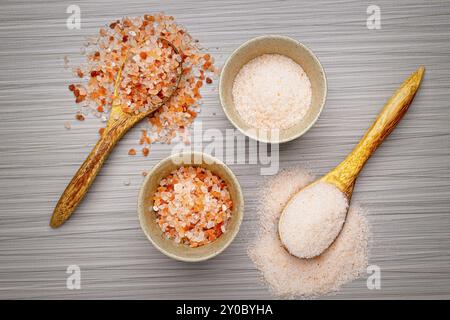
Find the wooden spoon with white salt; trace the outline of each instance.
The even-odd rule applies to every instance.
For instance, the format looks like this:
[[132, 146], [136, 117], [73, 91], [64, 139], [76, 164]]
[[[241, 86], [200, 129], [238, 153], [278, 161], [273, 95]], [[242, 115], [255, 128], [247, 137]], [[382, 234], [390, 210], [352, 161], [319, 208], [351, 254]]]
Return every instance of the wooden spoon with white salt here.
[[289, 253], [299, 258], [312, 258], [321, 254], [332, 244], [339, 234], [345, 222], [346, 217], [356, 180], [365, 163], [384, 140], [393, 130], [408, 109], [420, 85], [425, 69], [422, 65], [405, 81], [388, 101], [374, 122], [357, 145], [344, 161], [327, 174], [304, 188], [291, 198], [283, 210], [279, 220], [278, 231], [282, 243]]

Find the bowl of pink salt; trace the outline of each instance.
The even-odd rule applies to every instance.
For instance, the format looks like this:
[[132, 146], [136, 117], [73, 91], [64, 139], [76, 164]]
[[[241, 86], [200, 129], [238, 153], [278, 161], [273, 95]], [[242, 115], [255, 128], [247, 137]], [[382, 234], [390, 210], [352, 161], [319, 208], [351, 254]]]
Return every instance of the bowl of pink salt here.
[[265, 143], [283, 143], [299, 137], [309, 130], [317, 120], [324, 106], [327, 93], [327, 83], [325, 73], [319, 60], [311, 50], [296, 40], [284, 36], [270, 35], [255, 38], [246, 42], [236, 49], [227, 60], [221, 72], [219, 88], [220, 98], [225, 114], [235, 127], [249, 137]]
[[204, 153], [193, 152], [173, 155], [156, 164], [147, 175], [140, 190], [138, 202], [138, 212], [141, 227], [147, 237], [154, 246], [164, 254], [174, 259], [187, 262], [197, 262], [207, 260], [219, 254], [229, 246], [237, 234], [243, 217], [244, 201], [242, 192], [238, 180], [229, 168], [219, 160]]

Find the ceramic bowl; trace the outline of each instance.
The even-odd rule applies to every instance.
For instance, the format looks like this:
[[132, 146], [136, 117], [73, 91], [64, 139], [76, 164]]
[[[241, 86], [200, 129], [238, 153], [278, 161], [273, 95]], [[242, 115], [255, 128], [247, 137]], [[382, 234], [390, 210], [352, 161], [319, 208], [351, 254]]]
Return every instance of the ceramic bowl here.
[[[233, 125], [244, 134], [259, 141], [267, 143], [281, 143], [289, 141], [299, 137], [309, 130], [317, 120], [324, 106], [327, 93], [327, 83], [325, 73], [321, 64], [318, 59], [311, 50], [299, 42], [289, 37], [274, 35], [268, 35], [255, 38], [248, 41], [243, 44], [234, 51], [227, 60], [221, 72], [219, 88], [220, 98], [222, 106], [226, 115]], [[241, 118], [234, 105], [232, 93], [233, 83], [237, 74], [243, 66], [251, 60], [263, 54], [280, 54], [290, 58], [301, 66], [308, 76], [310, 80], [312, 89], [312, 97], [311, 108], [304, 118], [297, 124], [289, 128], [280, 130], [279, 135], [271, 135], [263, 130], [258, 130], [247, 125]]]
[[[161, 161], [153, 167], [146, 177], [143, 183], [139, 194], [138, 203], [138, 211], [141, 228], [152, 244], [162, 253], [174, 259], [187, 262], [197, 262], [206, 260], [212, 258], [220, 253], [228, 247], [238, 233], [243, 218], [244, 208], [244, 201], [241, 188], [237, 179], [230, 169], [223, 163], [219, 160], [207, 154], [196, 152], [192, 152], [173, 155]], [[209, 170], [223, 179], [227, 185], [234, 205], [232, 215], [229, 222], [227, 231], [214, 241], [210, 243], [196, 248], [192, 248], [183, 244], [178, 244], [165, 236], [156, 221], [156, 213], [152, 210], [153, 204], [152, 197], [161, 179], [165, 177], [178, 168], [183, 165], [196, 167], [199, 166]]]

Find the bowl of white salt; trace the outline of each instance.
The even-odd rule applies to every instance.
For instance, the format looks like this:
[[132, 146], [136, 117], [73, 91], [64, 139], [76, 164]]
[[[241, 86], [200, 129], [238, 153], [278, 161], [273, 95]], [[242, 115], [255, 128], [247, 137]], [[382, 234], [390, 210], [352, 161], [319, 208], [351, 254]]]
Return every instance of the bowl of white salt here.
[[219, 88], [221, 104], [227, 117], [236, 128], [249, 137], [264, 143], [282, 143], [298, 138], [310, 129], [318, 119], [325, 103], [327, 92], [327, 83], [324, 70], [319, 60], [311, 50], [299, 42], [287, 36], [269, 35], [255, 38], [244, 43], [233, 52], [227, 60], [221, 72]]

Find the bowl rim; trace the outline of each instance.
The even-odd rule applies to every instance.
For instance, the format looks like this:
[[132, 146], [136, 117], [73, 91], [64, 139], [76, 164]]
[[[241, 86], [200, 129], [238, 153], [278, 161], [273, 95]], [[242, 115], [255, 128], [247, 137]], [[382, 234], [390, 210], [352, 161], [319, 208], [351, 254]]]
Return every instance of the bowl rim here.
[[[326, 74], [322, 64], [319, 59], [310, 48], [299, 41], [288, 36], [271, 34], [267, 35], [257, 36], [246, 41], [237, 47], [228, 57], [223, 65], [219, 80], [219, 96], [222, 108], [227, 118], [233, 125], [236, 128], [243, 134], [248, 137], [260, 142], [272, 144], [279, 144], [288, 142], [298, 138], [310, 130], [313, 125], [317, 122], [324, 108], [327, 98], [328, 86]], [[233, 120], [230, 114], [225, 106], [224, 97], [223, 79], [225, 72], [228, 68], [233, 58], [248, 45], [255, 42], [261, 41], [267, 39], [279, 39], [291, 42], [301, 47], [310, 54], [313, 59], [317, 64], [323, 76], [324, 81], [323, 86], [324, 94], [317, 114], [309, 124], [301, 131], [284, 139], [272, 140], [259, 137], [252, 134], [246, 131]]]
[[[139, 219], [141, 229], [147, 238], [153, 245], [156, 249], [165, 255], [175, 260], [186, 262], [199, 262], [208, 260], [220, 254], [233, 242], [239, 231], [242, 223], [245, 211], [244, 208], [244, 198], [241, 186], [237, 178], [230, 168], [223, 162], [217, 158], [204, 152], [192, 151], [183, 151], [171, 155], [161, 160], [153, 166], [146, 176], [140, 187], [137, 204], [138, 219]], [[152, 175], [158, 171], [166, 162], [171, 161], [175, 158], [187, 154], [194, 156], [202, 156], [202, 159], [207, 158], [207, 159], [222, 166], [231, 179], [233, 184], [236, 188], [237, 196], [241, 201], [239, 216], [235, 226], [229, 239], [217, 250], [211, 253], [197, 258], [187, 257], [182, 257], [166, 250], [158, 245], [149, 234], [145, 231], [144, 224], [146, 223], [143, 217], [146, 212], [142, 212], [141, 205], [144, 201], [146, 195], [144, 191], [145, 187], [148, 183]], [[178, 167], [188, 164], [181, 162]], [[200, 166], [203, 164], [203, 159], [201, 164], [193, 164]]]

